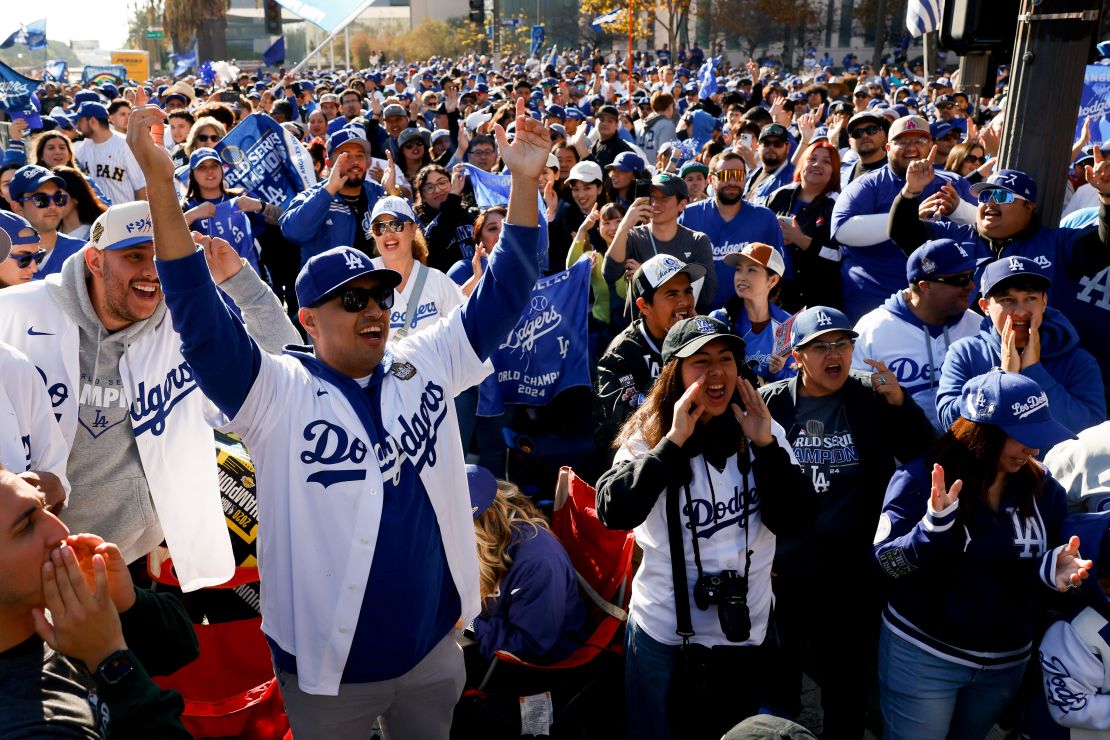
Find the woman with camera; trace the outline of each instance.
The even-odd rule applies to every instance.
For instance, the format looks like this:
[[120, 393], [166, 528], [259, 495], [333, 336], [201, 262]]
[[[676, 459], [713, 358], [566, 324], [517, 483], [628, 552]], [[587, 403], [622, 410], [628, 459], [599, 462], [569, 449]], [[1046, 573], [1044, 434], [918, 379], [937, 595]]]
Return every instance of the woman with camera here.
[[716, 319], [700, 316], [682, 320], [671, 328], [662, 347], [663, 370], [644, 403], [621, 429], [614, 467], [601, 477], [597, 486], [598, 516], [607, 527], [634, 530], [644, 558], [633, 583], [626, 643], [626, 707], [631, 738], [716, 738], [760, 707], [771, 593], [770, 574], [777, 535], [806, 532], [817, 516], [816, 494], [795, 463], [784, 434], [753, 387], [751, 372], [741, 364], [745, 343]]

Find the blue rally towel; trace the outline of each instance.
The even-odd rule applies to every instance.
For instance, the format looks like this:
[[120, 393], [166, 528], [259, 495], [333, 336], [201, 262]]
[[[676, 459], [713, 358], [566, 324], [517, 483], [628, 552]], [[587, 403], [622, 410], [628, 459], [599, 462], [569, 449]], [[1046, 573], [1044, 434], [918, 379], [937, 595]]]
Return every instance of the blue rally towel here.
[[570, 269], [539, 280], [533, 288], [530, 303], [513, 329], [490, 358], [495, 370], [480, 386], [478, 416], [495, 416], [503, 413], [505, 404], [544, 406], [563, 390], [573, 387], [590, 385], [588, 358], [587, 320], [590, 267], [588, 255], [584, 255]]

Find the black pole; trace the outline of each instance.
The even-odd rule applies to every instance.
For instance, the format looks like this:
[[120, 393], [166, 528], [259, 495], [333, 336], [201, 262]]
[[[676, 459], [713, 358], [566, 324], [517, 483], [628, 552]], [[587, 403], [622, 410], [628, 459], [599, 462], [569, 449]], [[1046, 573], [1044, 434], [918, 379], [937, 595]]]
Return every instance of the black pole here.
[[1000, 154], [1001, 167], [1019, 169], [1033, 177], [1038, 186], [1038, 211], [1045, 225], [1053, 225], [1059, 220], [1066, 186], [1066, 175], [1072, 149], [1084, 75], [1099, 18], [1100, 0], [1069, 0], [1053, 2], [1021, 0], [1005, 114], [1005, 125]]

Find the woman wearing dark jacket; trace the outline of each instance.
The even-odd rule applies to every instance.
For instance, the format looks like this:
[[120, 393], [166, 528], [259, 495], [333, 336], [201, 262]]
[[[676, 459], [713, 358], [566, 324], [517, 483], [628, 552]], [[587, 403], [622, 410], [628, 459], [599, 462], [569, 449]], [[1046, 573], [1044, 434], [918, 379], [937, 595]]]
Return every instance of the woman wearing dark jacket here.
[[821, 510], [811, 534], [778, 538], [773, 584], [776, 602], [775, 621], [782, 652], [773, 675], [773, 708], [795, 716], [799, 710], [803, 664], [822, 687], [825, 738], [859, 738], [863, 736], [870, 665], [877, 642], [879, 609], [872, 563], [871, 546], [886, 487], [898, 463], [922, 455], [935, 436], [925, 413], [902, 391], [894, 374], [876, 361], [871, 375], [850, 373], [855, 333], [846, 315], [835, 309], [818, 305], [797, 315], [792, 332], [793, 359], [798, 363], [798, 376], [762, 387], [761, 394], [776, 421], [786, 430], [786, 438], [821, 500]]
[[715, 738], [758, 710], [765, 678], [771, 603], [771, 568], [777, 536], [807, 531], [816, 516], [816, 495], [796, 464], [782, 431], [748, 380], [740, 377], [744, 345], [722, 322], [701, 315], [680, 321], [670, 329], [662, 349], [663, 369], [647, 398], [621, 431], [614, 466], [597, 481], [598, 516], [607, 527], [634, 530], [645, 555], [633, 582], [626, 639], [626, 704], [630, 736], [640, 740], [656, 738]]
[[438, 165], [428, 165], [420, 170], [413, 181], [414, 197], [414, 209], [417, 215], [429, 249], [427, 265], [446, 273], [460, 260], [468, 260], [473, 254], [473, 224], [479, 209], [466, 207], [461, 198], [462, 188], [466, 181], [465, 174], [459, 169], [453, 177], [445, 168]]
[[795, 173], [794, 182], [775, 191], [765, 205], [778, 215], [786, 248], [794, 265], [794, 279], [784, 285], [782, 307], [793, 314], [807, 306], [820, 305], [838, 307], [842, 306], [840, 282], [840, 250], [831, 238], [831, 214], [835, 202], [833, 197], [840, 187], [840, 163], [838, 151], [826, 140], [819, 140], [810, 145], [801, 156], [801, 164]]

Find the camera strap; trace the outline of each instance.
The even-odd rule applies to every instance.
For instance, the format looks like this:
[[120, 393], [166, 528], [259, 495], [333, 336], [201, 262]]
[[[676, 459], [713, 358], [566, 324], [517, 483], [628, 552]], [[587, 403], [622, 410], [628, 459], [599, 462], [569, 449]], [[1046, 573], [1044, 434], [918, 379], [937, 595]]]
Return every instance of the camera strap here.
[[[666, 509], [671, 560], [672, 578], [675, 597], [676, 623], [676, 632], [682, 639], [684, 645], [688, 644], [690, 639], [694, 634], [692, 623], [685, 564], [685, 556], [683, 547], [679, 506], [679, 490], [675, 487], [667, 487]], [[697, 546], [695, 537], [695, 553], [697, 559]], [[686, 485], [687, 498], [689, 498], [689, 489]]]

